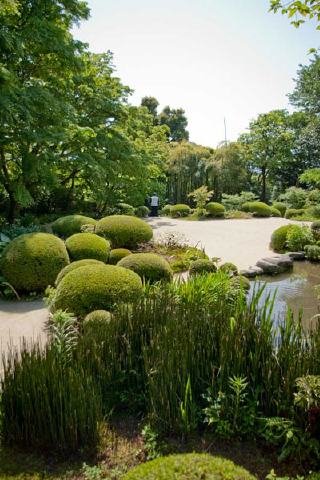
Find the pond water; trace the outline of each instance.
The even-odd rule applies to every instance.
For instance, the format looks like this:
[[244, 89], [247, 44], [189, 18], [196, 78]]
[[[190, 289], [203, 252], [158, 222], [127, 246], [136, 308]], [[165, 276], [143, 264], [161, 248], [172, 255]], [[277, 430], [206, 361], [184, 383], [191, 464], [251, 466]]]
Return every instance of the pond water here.
[[257, 280], [251, 282], [251, 288], [249, 294], [249, 299], [252, 295], [254, 289], [262, 285], [266, 285], [265, 289], [260, 300], [261, 305], [265, 301], [268, 296], [276, 294], [273, 315], [275, 321], [285, 315], [289, 306], [297, 319], [300, 312], [302, 312], [302, 321], [304, 326], [308, 328], [315, 321], [315, 316], [320, 314], [320, 301], [318, 297], [320, 294], [320, 264], [315, 264], [308, 262], [294, 262], [294, 267], [292, 272], [278, 275], [274, 277], [266, 276], [262, 276]]

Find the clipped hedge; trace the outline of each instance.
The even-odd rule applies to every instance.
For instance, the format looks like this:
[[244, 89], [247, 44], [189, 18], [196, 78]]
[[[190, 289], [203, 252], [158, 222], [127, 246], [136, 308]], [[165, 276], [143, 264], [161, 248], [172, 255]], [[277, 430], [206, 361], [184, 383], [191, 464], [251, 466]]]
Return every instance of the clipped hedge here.
[[121, 248], [117, 248], [119, 249], [114, 249], [110, 251], [108, 263], [114, 265], [115, 265], [123, 258], [127, 256], [132, 254], [132, 253], [129, 249]]
[[148, 217], [150, 213], [150, 209], [146, 206], [140, 206], [135, 209], [135, 215], [140, 218], [144, 218]]
[[185, 204], [175, 204], [177, 205], [172, 205], [170, 209], [170, 213], [171, 217], [176, 218], [182, 217], [186, 217], [191, 214], [191, 210], [189, 206]]
[[192, 276], [210, 273], [216, 272], [217, 268], [215, 264], [210, 260], [206, 259], [199, 259], [192, 262], [191, 262], [189, 270], [190, 275]]
[[281, 210], [279, 210], [273, 206], [270, 207], [271, 212], [271, 216], [274, 217], [282, 217], [282, 215], [280, 211]]
[[231, 461], [218, 457], [213, 457], [208, 454], [202, 454], [190, 453], [188, 454], [179, 454], [162, 457], [140, 465], [132, 469], [124, 476], [124, 480], [175, 480], [179, 479], [188, 480], [255, 480], [255, 477], [243, 468], [236, 465]]
[[54, 221], [52, 225], [52, 229], [53, 233], [62, 237], [68, 237], [76, 233], [81, 233], [81, 228], [85, 225], [91, 225], [96, 226], [97, 221], [92, 218], [80, 215], [70, 215], [68, 216], [61, 217]]
[[288, 219], [290, 219], [294, 217], [298, 217], [304, 214], [305, 213], [305, 209], [287, 209], [285, 214], [285, 218]]
[[66, 246], [69, 253], [70, 259], [74, 261], [78, 260], [87, 259], [95, 259], [103, 262], [107, 262], [108, 260], [110, 249], [110, 243], [105, 239], [93, 233], [78, 233], [73, 235], [66, 240]]
[[266, 203], [262, 202], [257, 201], [253, 202], [247, 202], [243, 204], [241, 209], [246, 212], [251, 212], [254, 216], [259, 217], [270, 217], [272, 212], [271, 213], [271, 209]]
[[59, 273], [55, 281], [55, 285], [57, 286], [66, 275], [70, 272], [74, 270], [83, 266], [90, 265], [104, 265], [104, 263], [100, 261], [93, 259], [82, 259], [84, 260], [80, 260], [73, 262], [62, 269]]
[[147, 242], [153, 238], [153, 231], [150, 225], [149, 225], [144, 221], [135, 217], [123, 215], [112, 215], [114, 216], [105, 217], [99, 221], [96, 226], [96, 233], [101, 235], [110, 240], [113, 248], [125, 247], [126, 248], [132, 249], [136, 248], [138, 244]]
[[280, 227], [273, 232], [271, 237], [271, 241], [270, 245], [272, 249], [276, 252], [277, 252], [281, 253], [285, 251], [287, 247], [287, 238], [288, 232], [295, 226], [290, 224], [289, 224]]
[[284, 217], [287, 209], [287, 205], [285, 203], [281, 202], [274, 202], [271, 206], [279, 211], [280, 211], [282, 217]]
[[225, 212], [225, 208], [222, 204], [215, 202], [210, 202], [205, 207], [209, 217], [224, 217]]
[[132, 271], [121, 267], [108, 265], [99, 265], [94, 264], [80, 267], [68, 273], [59, 283], [53, 299], [51, 308], [53, 312], [60, 309], [68, 311], [74, 315], [82, 317], [95, 310], [112, 310], [117, 303], [129, 302], [138, 297], [142, 292], [142, 283], [140, 277]]
[[138, 253], [136, 254], [132, 254], [122, 259], [118, 264], [119, 267], [123, 267], [131, 270], [138, 274], [142, 278], [146, 281], [153, 283], [161, 280], [170, 281], [173, 274], [171, 268], [169, 264], [164, 258], [159, 255], [152, 253]]
[[69, 257], [65, 246], [62, 240], [51, 234], [41, 232], [25, 234], [17, 237], [9, 243], [3, 252], [0, 265], [2, 273], [8, 282], [18, 291], [42, 291], [49, 285], [53, 285], [58, 274], [65, 266], [69, 264]]

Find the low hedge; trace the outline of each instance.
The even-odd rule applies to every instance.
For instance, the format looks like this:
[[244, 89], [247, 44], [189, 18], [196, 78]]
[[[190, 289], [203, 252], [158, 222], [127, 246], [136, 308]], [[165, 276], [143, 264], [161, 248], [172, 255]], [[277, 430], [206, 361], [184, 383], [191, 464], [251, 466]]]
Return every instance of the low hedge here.
[[124, 476], [124, 480], [175, 480], [179, 479], [188, 480], [255, 480], [255, 477], [243, 468], [236, 465], [231, 461], [218, 457], [213, 457], [207, 454], [188, 453], [190, 454], [179, 454], [162, 457], [140, 465], [132, 469]]
[[59, 273], [55, 281], [55, 282], [56, 287], [66, 275], [70, 272], [80, 267], [88, 265], [104, 265], [104, 263], [100, 261], [93, 259], [84, 259], [82, 260], [74, 261], [62, 269]]
[[175, 204], [177, 205], [172, 205], [170, 209], [170, 213], [171, 217], [176, 218], [182, 217], [186, 217], [191, 214], [191, 210], [189, 206], [185, 204]]
[[59, 283], [52, 301], [51, 311], [63, 310], [67, 311], [77, 316], [83, 317], [94, 310], [112, 310], [116, 304], [129, 302], [136, 298], [142, 294], [142, 283], [140, 278], [135, 272], [118, 266], [104, 265], [99, 265], [94, 264], [80, 267], [68, 273]]
[[294, 217], [298, 217], [304, 214], [305, 213], [305, 209], [287, 209], [285, 214], [285, 218], [288, 219], [290, 219]]
[[74, 261], [78, 260], [87, 259], [95, 259], [103, 262], [107, 262], [109, 256], [110, 248], [110, 243], [105, 239], [93, 233], [78, 233], [73, 235], [66, 240], [66, 246], [69, 253], [70, 259]]
[[208, 216], [213, 217], [224, 217], [225, 212], [225, 208], [222, 204], [215, 202], [210, 202], [205, 206]]
[[132, 249], [136, 248], [138, 244], [147, 242], [153, 238], [153, 231], [150, 225], [149, 225], [144, 221], [135, 217], [124, 215], [112, 215], [114, 216], [105, 217], [99, 221], [96, 226], [96, 233], [101, 235], [110, 240], [113, 248], [126, 247], [124, 248]]
[[217, 268], [215, 264], [210, 260], [206, 259], [199, 259], [192, 262], [191, 262], [189, 270], [190, 275], [192, 276], [210, 273], [216, 272]]
[[256, 202], [247, 202], [243, 204], [241, 208], [243, 211], [252, 213], [254, 216], [259, 217], [270, 217], [272, 212], [271, 213], [271, 209], [266, 203], [262, 202], [254, 201]]
[[114, 265], [115, 265], [123, 258], [127, 256], [132, 254], [132, 252], [128, 249], [123, 248], [119, 248], [117, 249], [112, 249], [109, 255], [109, 258], [108, 263]]
[[153, 283], [161, 280], [170, 281], [172, 278], [173, 273], [169, 264], [162, 256], [152, 253], [139, 253], [135, 254], [132, 254], [122, 259], [117, 265], [121, 267], [127, 268], [133, 271], [146, 281]]
[[69, 264], [69, 259], [67, 251], [63, 241], [57, 237], [51, 234], [41, 232], [25, 234], [17, 237], [7, 245], [2, 254], [0, 265], [2, 273], [5, 278], [16, 290], [29, 292], [36, 291], [42, 291], [49, 285], [53, 285], [58, 274], [65, 266]]
[[144, 218], [148, 217], [150, 213], [150, 209], [146, 206], [140, 206], [135, 209], [135, 215], [140, 218]]
[[81, 233], [81, 227], [85, 225], [91, 225], [96, 226], [97, 221], [92, 218], [80, 215], [71, 215], [67, 216], [61, 217], [54, 221], [52, 225], [52, 232], [62, 237], [68, 237], [76, 233]]
[[279, 211], [280, 211], [282, 217], [284, 217], [287, 209], [287, 205], [285, 203], [281, 202], [274, 202], [271, 206]]

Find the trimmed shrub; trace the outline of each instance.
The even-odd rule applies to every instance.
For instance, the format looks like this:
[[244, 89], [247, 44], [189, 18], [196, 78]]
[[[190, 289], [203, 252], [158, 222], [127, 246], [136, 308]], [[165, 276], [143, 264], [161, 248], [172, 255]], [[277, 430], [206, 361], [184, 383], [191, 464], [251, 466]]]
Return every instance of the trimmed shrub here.
[[177, 204], [170, 207], [170, 214], [172, 218], [187, 217], [191, 212], [191, 210], [189, 206], [185, 204]]
[[305, 209], [287, 209], [286, 213], [285, 214], [285, 218], [290, 219], [294, 217], [298, 217], [304, 214], [305, 213]]
[[206, 259], [199, 259], [192, 262], [191, 261], [189, 272], [191, 276], [199, 275], [204, 274], [216, 272], [217, 268], [215, 264], [210, 260]]
[[320, 240], [320, 221], [316, 221], [311, 224], [311, 229], [315, 238], [318, 240]]
[[98, 222], [96, 226], [96, 233], [101, 235], [110, 240], [113, 248], [124, 247], [131, 249], [134, 249], [138, 244], [147, 242], [153, 238], [153, 231], [150, 225], [149, 225], [144, 221], [138, 218], [124, 215], [115, 215], [113, 216], [105, 217]]
[[288, 232], [292, 229], [293, 225], [288, 224], [290, 225], [285, 225], [280, 227], [273, 232], [271, 238], [271, 248], [275, 251], [280, 253], [285, 251], [287, 247], [287, 236]]
[[80, 267], [68, 273], [59, 283], [52, 302], [52, 311], [63, 310], [71, 312], [77, 316], [83, 316], [95, 310], [112, 310], [116, 304], [129, 302], [138, 297], [142, 292], [142, 283], [140, 277], [132, 271], [121, 267], [108, 265], [99, 265], [93, 264]]
[[222, 204], [215, 202], [209, 202], [205, 207], [207, 212], [210, 217], [224, 217], [225, 212], [225, 208]]
[[306, 245], [304, 248], [304, 249], [306, 253], [306, 258], [311, 261], [319, 262], [320, 260], [320, 246], [316, 245]]
[[171, 212], [172, 205], [166, 204], [168, 205], [166, 205], [162, 208], [161, 213], [164, 216], [170, 216], [170, 212]]
[[140, 206], [135, 209], [135, 214], [137, 217], [144, 218], [148, 217], [150, 213], [150, 209], [146, 206]]
[[270, 207], [271, 212], [271, 216], [274, 217], [282, 217], [281, 213], [278, 209], [273, 206]]
[[218, 457], [213, 457], [208, 454], [202, 454], [191, 453], [187, 454], [179, 454], [162, 457], [140, 465], [132, 469], [124, 476], [124, 480], [174, 480], [182, 478], [185, 480], [198, 480], [202, 479], [211, 480], [255, 480], [255, 477], [243, 468], [236, 465], [231, 461]]
[[239, 275], [232, 278], [231, 281], [235, 288], [239, 289], [241, 287], [246, 291], [250, 289], [250, 280], [246, 277], [242, 275]]
[[219, 267], [219, 270], [224, 272], [225, 273], [235, 275], [239, 274], [238, 273], [238, 267], [234, 264], [230, 262], [227, 262], [223, 264]]
[[254, 216], [259, 217], [270, 217], [271, 215], [271, 209], [266, 203], [257, 201], [255, 202], [247, 202], [241, 206], [243, 211], [252, 213]]
[[100, 323], [101, 322], [110, 322], [111, 318], [111, 314], [109, 311], [105, 310], [95, 310], [86, 315], [86, 318], [85, 316], [84, 321], [85, 323], [92, 322], [96, 323], [96, 322]]
[[78, 260], [87, 259], [95, 259], [103, 262], [107, 262], [110, 250], [110, 243], [105, 239], [95, 234], [91, 233], [79, 233], [73, 235], [66, 240], [66, 246], [70, 256], [70, 259], [74, 261]]
[[287, 205], [285, 203], [281, 202], [274, 202], [271, 206], [279, 211], [280, 211], [282, 217], [284, 217], [287, 209]]
[[118, 203], [116, 206], [116, 208], [120, 215], [128, 215], [133, 216], [135, 215], [135, 211], [134, 207], [129, 204], [125, 203]]
[[51, 234], [39, 232], [21, 235], [10, 242], [6, 247], [3, 252], [0, 265], [3, 274], [7, 281], [18, 291], [42, 291], [49, 285], [53, 285], [56, 278], [61, 269], [69, 264], [69, 257], [65, 246], [62, 240]]
[[114, 265], [115, 265], [123, 258], [127, 256], [132, 254], [132, 253], [129, 249], [121, 248], [117, 248], [119, 249], [115, 249], [111, 250], [108, 263]]
[[81, 233], [81, 228], [85, 225], [91, 225], [95, 226], [97, 222], [92, 218], [80, 215], [68, 215], [70, 216], [61, 217], [54, 221], [52, 225], [52, 232], [62, 237], [68, 237], [76, 233]]
[[153, 283], [162, 280], [169, 281], [172, 277], [172, 272], [171, 268], [169, 264], [162, 256], [152, 253], [139, 253], [135, 254], [132, 254], [124, 258], [117, 264], [119, 267], [123, 267], [129, 269], [133, 271], [146, 281]]
[[80, 267], [88, 265], [104, 265], [104, 263], [100, 261], [93, 259], [82, 259], [84, 260], [80, 260], [73, 262], [62, 269], [59, 273], [55, 281], [55, 285], [57, 286], [66, 275], [70, 272]]
[[294, 251], [302, 251], [306, 245], [313, 244], [314, 242], [314, 238], [311, 229], [307, 226], [293, 225], [291, 229], [287, 232], [287, 246], [289, 250]]

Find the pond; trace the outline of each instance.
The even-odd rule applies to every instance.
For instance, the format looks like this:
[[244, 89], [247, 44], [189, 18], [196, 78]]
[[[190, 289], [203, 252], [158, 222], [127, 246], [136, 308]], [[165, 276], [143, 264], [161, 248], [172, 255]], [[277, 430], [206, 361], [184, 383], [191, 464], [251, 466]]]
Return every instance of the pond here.
[[266, 286], [259, 303], [262, 304], [266, 300], [267, 296], [276, 294], [273, 316], [275, 321], [285, 315], [289, 307], [297, 318], [301, 311], [303, 324], [306, 328], [310, 327], [315, 316], [320, 314], [320, 301], [317, 296], [320, 295], [320, 264], [315, 264], [308, 262], [295, 262], [294, 267], [292, 272], [279, 275], [274, 277], [266, 276], [259, 277], [259, 280], [251, 282], [251, 288], [249, 294], [249, 299], [256, 287], [266, 284]]

